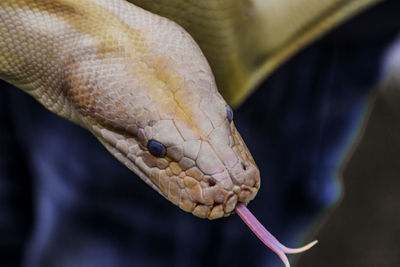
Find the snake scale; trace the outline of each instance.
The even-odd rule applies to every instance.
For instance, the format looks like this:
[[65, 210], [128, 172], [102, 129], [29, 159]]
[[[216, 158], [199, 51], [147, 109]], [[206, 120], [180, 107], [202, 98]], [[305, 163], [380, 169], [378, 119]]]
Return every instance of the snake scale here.
[[[1, 0], [0, 5], [0, 78], [16, 86], [32, 96], [49, 110], [79, 125], [93, 133], [109, 152], [164, 197], [184, 210], [202, 218], [215, 219], [236, 212], [249, 226], [262, 241], [279, 255], [285, 264], [289, 266], [285, 253], [297, 253], [309, 249], [316, 241], [298, 249], [287, 248], [278, 242], [254, 217], [245, 206], [255, 197], [260, 186], [260, 174], [254, 160], [234, 125], [232, 110], [219, 93], [212, 70], [198, 45], [184, 29], [173, 21], [145, 10], [124, 0]], [[244, 42], [244, 46], [232, 45], [238, 40], [224, 35], [234, 23], [229, 20], [221, 19], [216, 39], [221, 40], [224, 50], [212, 44], [213, 36], [209, 35], [207, 41], [201, 38], [209, 25], [200, 20], [197, 27], [191, 22], [195, 16], [182, 16], [180, 1], [166, 1], [173, 7], [163, 6], [160, 1], [133, 1], [151, 11], [158, 10], [161, 14], [174, 19], [189, 28], [208, 55], [228, 50], [234, 55], [228, 63], [211, 56], [211, 64], [224, 93], [233, 104], [240, 101], [224, 88], [251, 88], [282, 61], [324, 31], [363, 6], [378, 0], [347, 1], [350, 7], [340, 16], [333, 16], [303, 38], [289, 39], [297, 32], [281, 30], [276, 39], [261, 40], [253, 44]], [[268, 2], [258, 1], [238, 1], [232, 12], [246, 10], [236, 16], [243, 18], [239, 22], [246, 23], [254, 11], [251, 5], [262, 8]], [[251, 62], [260, 62], [257, 55], [246, 52], [249, 46], [264, 56], [270, 52], [276, 63], [250, 68]], [[317, 9], [326, 6], [332, 9], [337, 1], [313, 1]], [[283, 44], [283, 40], [289, 40], [292, 45], [283, 52], [276, 48]], [[240, 32], [254, 38], [255, 33], [239, 27]], [[205, 1], [211, 6], [215, 5], [215, 9], [209, 9], [211, 15], [216, 13], [217, 2]], [[270, 5], [278, 7], [280, 1], [268, 1]], [[256, 24], [264, 25], [265, 20], [254, 20]], [[301, 25], [293, 17], [294, 25]], [[261, 52], [262, 47], [272, 48]], [[250, 73], [257, 73], [251, 78]], [[243, 91], [241, 95], [249, 94]]]

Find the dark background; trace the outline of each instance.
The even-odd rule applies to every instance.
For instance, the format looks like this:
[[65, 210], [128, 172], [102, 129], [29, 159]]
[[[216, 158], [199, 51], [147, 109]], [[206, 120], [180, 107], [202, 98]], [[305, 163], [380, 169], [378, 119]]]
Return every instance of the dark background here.
[[[249, 204], [249, 208], [269, 230], [288, 246], [297, 246], [316, 237], [321, 243], [299, 259], [299, 266], [397, 266], [400, 257], [398, 208], [400, 189], [397, 177], [400, 172], [396, 158], [399, 146], [397, 124], [381, 100], [375, 108], [363, 142], [351, 158], [348, 152], [353, 150], [372, 103], [382, 76], [381, 63], [384, 51], [394, 40], [400, 28], [398, 17], [400, 2], [394, 0], [383, 3], [356, 17], [301, 52], [277, 70], [235, 113], [235, 122], [260, 168], [263, 183], [256, 199]], [[0, 98], [0, 266], [58, 267], [161, 266], [281, 266], [278, 258], [264, 247], [236, 215], [214, 221], [201, 220], [180, 210], [161, 197], [115, 159], [86, 131], [50, 113], [24, 93], [1, 82]], [[339, 177], [345, 168], [342, 187]], [[313, 228], [314, 234], [303, 240]]]
[[314, 248], [300, 257], [296, 266], [363, 266], [367, 267], [380, 266], [385, 267], [400, 266], [400, 146], [400, 126], [399, 119], [388, 106], [383, 96], [379, 94], [366, 128], [364, 137], [360, 145], [351, 158], [344, 172], [343, 179], [343, 199], [333, 208], [328, 211], [316, 224], [317, 226], [312, 236], [319, 239], [320, 243]]

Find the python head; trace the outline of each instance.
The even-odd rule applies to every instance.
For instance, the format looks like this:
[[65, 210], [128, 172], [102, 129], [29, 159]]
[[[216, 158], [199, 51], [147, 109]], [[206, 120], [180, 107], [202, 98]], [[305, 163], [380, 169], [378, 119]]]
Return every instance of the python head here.
[[71, 51], [66, 71], [66, 90], [82, 125], [92, 131], [111, 153], [163, 196], [184, 210], [199, 217], [213, 219], [230, 215], [238, 203], [247, 203], [255, 197], [260, 185], [259, 172], [251, 155], [235, 127], [233, 121], [233, 113], [217, 90], [214, 77], [206, 59], [193, 39], [177, 24], [157, 16], [151, 15], [152, 24], [140, 24], [142, 29], [112, 26], [101, 28], [103, 32], [100, 37], [91, 33], [81, 40], [80, 48]]
[[255, 197], [260, 185], [260, 179], [259, 172], [251, 155], [235, 127], [233, 120], [233, 114], [231, 109], [217, 92], [201, 99], [194, 95], [193, 90], [183, 90], [167, 97], [161, 92], [156, 98], [154, 94], [144, 94], [140, 96], [126, 96], [120, 100], [120, 107], [128, 107], [130, 101], [142, 103], [139, 108], [136, 104], [134, 110], [135, 116], [123, 115], [110, 122], [102, 124], [92, 124], [91, 128], [95, 134], [110, 152], [163, 196], [184, 210], [190, 212], [199, 217], [213, 219], [229, 215], [236, 207], [239, 202], [246, 204]]

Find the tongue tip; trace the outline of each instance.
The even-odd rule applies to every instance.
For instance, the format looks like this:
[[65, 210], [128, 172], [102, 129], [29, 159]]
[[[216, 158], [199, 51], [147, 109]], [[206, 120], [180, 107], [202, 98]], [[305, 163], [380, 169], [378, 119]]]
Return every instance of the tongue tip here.
[[285, 253], [290, 254], [295, 254], [304, 252], [310, 249], [318, 243], [318, 240], [315, 240], [302, 247], [298, 248], [286, 248], [286, 247], [282, 249]]

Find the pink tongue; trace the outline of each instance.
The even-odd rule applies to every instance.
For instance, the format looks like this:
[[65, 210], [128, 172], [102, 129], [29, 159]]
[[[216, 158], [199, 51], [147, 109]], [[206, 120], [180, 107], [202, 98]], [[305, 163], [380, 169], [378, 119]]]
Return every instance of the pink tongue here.
[[253, 215], [247, 208], [244, 204], [239, 204], [235, 209], [237, 213], [241, 218], [249, 227], [261, 241], [279, 256], [284, 263], [286, 267], [290, 267], [289, 262], [285, 254], [294, 254], [303, 252], [309, 249], [319, 241], [316, 240], [300, 248], [294, 249], [286, 247], [279, 242], [272, 234], [268, 232], [265, 228]]

